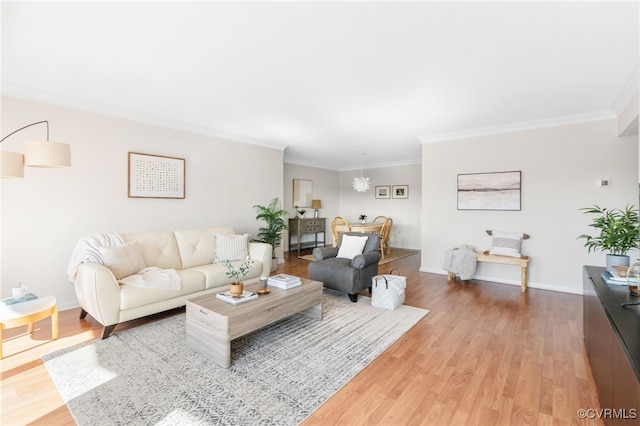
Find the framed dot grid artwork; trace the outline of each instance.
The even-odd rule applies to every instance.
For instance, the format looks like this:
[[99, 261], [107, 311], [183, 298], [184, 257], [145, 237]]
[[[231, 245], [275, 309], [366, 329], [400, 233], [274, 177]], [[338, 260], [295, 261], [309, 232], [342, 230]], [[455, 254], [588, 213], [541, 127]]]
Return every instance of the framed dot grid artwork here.
[[129, 151], [128, 188], [128, 196], [131, 198], [168, 198], [185, 199], [185, 159], [170, 157], [130, 152]]

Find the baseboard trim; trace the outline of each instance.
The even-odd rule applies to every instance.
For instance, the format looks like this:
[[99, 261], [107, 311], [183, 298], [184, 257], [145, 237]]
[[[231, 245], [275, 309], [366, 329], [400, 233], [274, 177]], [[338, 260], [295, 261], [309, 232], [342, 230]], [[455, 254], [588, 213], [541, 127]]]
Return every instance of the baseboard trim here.
[[[572, 294], [583, 295], [582, 288], [577, 289], [554, 285], [541, 283], [537, 283], [529, 281], [527, 284], [527, 288], [532, 288]], [[481, 275], [476, 275], [472, 278], [475, 280], [488, 281], [503, 284], [507, 284], [521, 287], [521, 281], [519, 280], [508, 279]], [[422, 272], [432, 273], [440, 275], [447, 275], [447, 272], [441, 269], [425, 267], [420, 267], [419, 271]]]

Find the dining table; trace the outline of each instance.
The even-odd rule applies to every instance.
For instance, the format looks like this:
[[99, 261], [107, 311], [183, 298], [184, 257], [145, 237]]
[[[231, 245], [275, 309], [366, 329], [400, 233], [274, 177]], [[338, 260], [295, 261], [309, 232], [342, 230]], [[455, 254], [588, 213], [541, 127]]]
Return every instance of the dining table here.
[[352, 233], [353, 232], [368, 233], [372, 233], [379, 234], [380, 231], [384, 223], [378, 222], [370, 222], [364, 223], [358, 222], [356, 223], [350, 223]]

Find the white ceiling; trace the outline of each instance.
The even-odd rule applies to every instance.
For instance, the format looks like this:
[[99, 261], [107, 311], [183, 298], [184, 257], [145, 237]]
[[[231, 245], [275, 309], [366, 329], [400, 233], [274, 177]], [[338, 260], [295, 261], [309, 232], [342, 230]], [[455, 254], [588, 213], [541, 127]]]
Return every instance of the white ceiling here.
[[639, 2], [450, 2], [149, 2], [2, 2], [2, 93], [242, 141], [284, 148], [286, 162], [339, 170], [360, 168], [360, 152], [364, 152], [364, 167], [420, 162], [421, 142], [484, 131], [488, 127], [590, 118], [610, 115], [629, 78], [637, 72], [639, 60]]

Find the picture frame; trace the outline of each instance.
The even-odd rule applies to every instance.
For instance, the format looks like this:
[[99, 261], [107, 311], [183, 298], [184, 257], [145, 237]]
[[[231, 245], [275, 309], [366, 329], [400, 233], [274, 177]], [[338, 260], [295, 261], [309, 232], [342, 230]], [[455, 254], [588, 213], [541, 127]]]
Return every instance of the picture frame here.
[[391, 197], [391, 187], [388, 185], [384, 185], [380, 186], [375, 186], [375, 198], [378, 199], [390, 199]]
[[302, 207], [310, 208], [312, 204], [313, 194], [313, 181], [305, 179], [293, 179], [293, 188], [292, 207], [296, 208], [304, 208]]
[[128, 198], [158, 198], [181, 199], [185, 199], [185, 159], [173, 157], [163, 156], [133, 152], [128, 152]]
[[408, 194], [409, 186], [407, 185], [393, 185], [392, 188], [392, 197], [395, 199], [408, 199]]
[[457, 210], [490, 210], [521, 211], [521, 171], [507, 171], [505, 172], [498, 172], [459, 174], [457, 178]]

